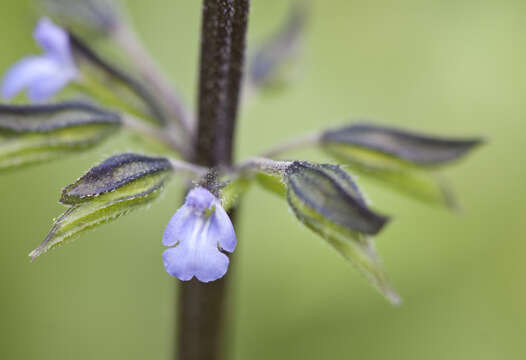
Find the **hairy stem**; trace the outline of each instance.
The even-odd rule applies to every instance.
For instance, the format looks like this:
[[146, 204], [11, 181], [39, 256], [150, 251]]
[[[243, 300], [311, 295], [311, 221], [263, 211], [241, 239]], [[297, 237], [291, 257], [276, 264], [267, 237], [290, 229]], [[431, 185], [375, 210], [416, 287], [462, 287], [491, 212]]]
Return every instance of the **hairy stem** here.
[[[200, 67], [197, 134], [194, 151], [194, 159], [198, 164], [209, 167], [220, 166], [231, 166], [233, 157], [234, 136], [244, 62], [245, 42], [249, 5], [249, 0], [203, 0]], [[178, 358], [186, 360], [211, 360], [220, 359], [224, 351], [224, 343], [228, 280], [233, 270], [231, 264], [228, 275], [219, 280], [206, 284], [193, 280], [181, 284], [179, 295], [178, 331], [179, 337]], [[235, 223], [234, 212], [230, 212], [231, 219]]]

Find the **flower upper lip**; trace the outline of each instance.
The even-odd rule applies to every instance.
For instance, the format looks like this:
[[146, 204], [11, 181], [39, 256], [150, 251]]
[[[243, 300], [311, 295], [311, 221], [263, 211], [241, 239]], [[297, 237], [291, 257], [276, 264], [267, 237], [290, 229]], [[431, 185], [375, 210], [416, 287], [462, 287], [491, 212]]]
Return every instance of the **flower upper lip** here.
[[37, 25], [34, 32], [34, 39], [44, 51], [43, 55], [25, 57], [13, 65], [7, 72], [3, 80], [2, 87], [2, 97], [8, 100], [12, 98], [22, 90], [27, 89], [29, 99], [33, 101], [43, 101], [54, 95], [76, 77], [78, 73], [71, 51], [68, 33], [47, 18], [42, 18]]

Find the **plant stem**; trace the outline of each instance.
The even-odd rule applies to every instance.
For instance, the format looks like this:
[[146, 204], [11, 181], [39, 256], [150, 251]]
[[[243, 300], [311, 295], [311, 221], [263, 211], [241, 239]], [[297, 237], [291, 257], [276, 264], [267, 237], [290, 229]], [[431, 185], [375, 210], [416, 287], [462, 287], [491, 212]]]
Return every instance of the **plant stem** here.
[[[245, 38], [248, 18], [249, 0], [203, 0], [199, 89], [197, 137], [195, 143], [194, 159], [196, 163], [208, 167], [232, 165], [235, 126], [243, 69], [245, 46]], [[233, 270], [231, 264], [228, 275], [212, 283], [201, 283], [195, 280], [181, 284], [179, 295], [178, 331], [179, 335], [178, 358], [186, 360], [211, 360], [220, 359], [224, 351], [224, 343], [228, 280]], [[231, 219], [235, 223], [234, 212], [230, 212]]]

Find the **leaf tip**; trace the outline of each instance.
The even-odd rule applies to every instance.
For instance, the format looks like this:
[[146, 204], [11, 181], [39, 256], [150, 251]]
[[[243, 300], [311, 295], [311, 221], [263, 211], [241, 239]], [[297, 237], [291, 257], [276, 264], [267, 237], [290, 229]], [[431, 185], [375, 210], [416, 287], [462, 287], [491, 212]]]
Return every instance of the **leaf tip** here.
[[400, 296], [397, 292], [390, 288], [389, 289], [385, 289], [384, 294], [384, 295], [390, 303], [394, 306], [401, 306], [403, 302], [402, 298]]

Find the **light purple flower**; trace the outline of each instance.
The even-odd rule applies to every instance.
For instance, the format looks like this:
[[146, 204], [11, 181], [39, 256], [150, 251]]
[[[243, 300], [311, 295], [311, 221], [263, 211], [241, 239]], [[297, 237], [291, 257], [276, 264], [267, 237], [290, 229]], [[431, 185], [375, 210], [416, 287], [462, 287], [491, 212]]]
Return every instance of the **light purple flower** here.
[[30, 100], [35, 101], [42, 101], [52, 96], [62, 89], [65, 85], [76, 77], [78, 72], [74, 62], [70, 47], [69, 37], [66, 31], [56, 25], [50, 20], [46, 18], [42, 18], [38, 23], [33, 34], [35, 40], [45, 52], [42, 55], [25, 57], [12, 66], [5, 75], [3, 80], [1, 92], [4, 99], [9, 100], [22, 90], [27, 89], [27, 93]]
[[226, 212], [221, 205], [220, 201], [209, 191], [201, 186], [193, 189], [187, 194], [184, 205], [175, 213], [165, 229], [162, 242], [166, 246], [176, 246], [163, 252], [163, 263], [168, 273], [184, 281], [190, 280], [194, 277], [203, 282], [209, 282], [221, 278], [227, 271], [229, 263], [228, 257], [219, 250], [233, 252], [236, 245], [236, 237], [232, 223]]

